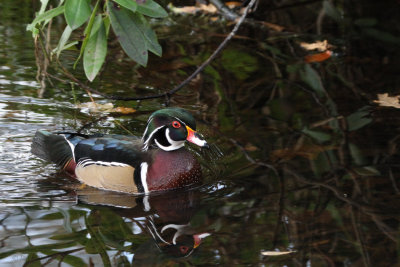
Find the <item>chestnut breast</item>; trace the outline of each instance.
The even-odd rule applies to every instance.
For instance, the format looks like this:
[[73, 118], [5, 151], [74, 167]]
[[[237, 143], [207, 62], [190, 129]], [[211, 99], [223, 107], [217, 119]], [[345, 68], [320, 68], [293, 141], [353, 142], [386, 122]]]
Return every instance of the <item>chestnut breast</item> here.
[[202, 174], [200, 165], [194, 156], [184, 148], [182, 148], [177, 150], [171, 151], [156, 150], [152, 156], [152, 161], [149, 165], [147, 173], [147, 184], [149, 191], [153, 191], [170, 189], [182, 187], [201, 182], [202, 178]]

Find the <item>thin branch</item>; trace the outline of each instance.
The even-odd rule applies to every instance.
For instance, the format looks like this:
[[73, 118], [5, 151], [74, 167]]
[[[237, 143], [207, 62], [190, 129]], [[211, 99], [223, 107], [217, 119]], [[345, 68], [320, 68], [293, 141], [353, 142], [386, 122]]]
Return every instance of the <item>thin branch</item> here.
[[60, 64], [62, 70], [66, 76], [76, 83], [82, 88], [87, 91], [100, 95], [105, 98], [115, 100], [131, 101], [134, 100], [145, 100], [166, 97], [168, 101], [168, 99], [175, 93], [181, 89], [185, 86], [201, 72], [203, 71], [205, 67], [211, 63], [234, 36], [245, 19], [251, 9], [257, 0], [251, 0], [233, 29], [230, 33], [212, 54], [208, 59], [204, 62], [188, 77], [177, 86], [171, 90], [163, 93], [148, 96], [134, 97], [127, 97], [111, 95], [105, 94], [99, 91], [88, 86], [79, 80], [65, 68]]

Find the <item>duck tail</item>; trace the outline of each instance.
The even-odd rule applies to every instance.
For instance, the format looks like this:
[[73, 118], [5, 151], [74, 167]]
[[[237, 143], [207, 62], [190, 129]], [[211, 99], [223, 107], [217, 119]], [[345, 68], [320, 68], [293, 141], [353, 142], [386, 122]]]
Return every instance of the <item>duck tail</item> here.
[[68, 142], [64, 135], [53, 134], [49, 132], [42, 130], [38, 130], [35, 135], [32, 141], [31, 149], [31, 153], [37, 156], [42, 159], [55, 163], [59, 166], [65, 169], [70, 167], [71, 164], [74, 164], [73, 150], [73, 145]]

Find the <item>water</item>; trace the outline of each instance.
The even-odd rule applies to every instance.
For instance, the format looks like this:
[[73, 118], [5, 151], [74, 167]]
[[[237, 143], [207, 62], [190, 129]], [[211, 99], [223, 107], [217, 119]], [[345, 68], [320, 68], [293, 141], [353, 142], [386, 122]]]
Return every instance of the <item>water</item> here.
[[[54, 79], [48, 84], [43, 98], [39, 98], [33, 42], [25, 27], [31, 20], [38, 3], [20, 0], [0, 2], [0, 266], [42, 265], [55, 266], [109, 265], [170, 266], [192, 265], [255, 266], [391, 266], [399, 263], [399, 195], [398, 110], [373, 103], [379, 93], [398, 94], [398, 27], [395, 1], [384, 3], [369, 2], [348, 4], [331, 9], [325, 2], [326, 16], [321, 15], [321, 3], [276, 6], [268, 1], [261, 2], [253, 18], [285, 27], [284, 32], [268, 31], [265, 25], [250, 25], [243, 27], [219, 58], [188, 86], [171, 98], [170, 105], [191, 109], [199, 123], [199, 129], [213, 146], [209, 152], [190, 147], [201, 158], [206, 179], [200, 187], [144, 197], [129, 196], [84, 187], [49, 164], [30, 154], [30, 142], [37, 129], [53, 131], [66, 130], [141, 135], [150, 112], [165, 106], [164, 99], [136, 102], [113, 102], [117, 106], [134, 107], [138, 112], [126, 115], [109, 113], [91, 114], [87, 110], [76, 108], [76, 102], [90, 102], [86, 92]], [[225, 34], [231, 29], [221, 22], [209, 23], [209, 17], [174, 16], [157, 29], [164, 49], [164, 58], [151, 57], [147, 69], [137, 68], [113, 47], [111, 52], [119, 61], [109, 59], [101, 76], [91, 86], [106, 93], [124, 95], [148, 95], [170, 89], [189, 75], [222, 40], [221, 33]], [[321, 63], [304, 64], [302, 58], [307, 53], [298, 46], [300, 41], [309, 42], [326, 39], [334, 46], [335, 57]], [[57, 36], [64, 26], [61, 20], [55, 22], [52, 35]], [[70, 67], [74, 53], [64, 54], [63, 60]], [[110, 101], [95, 95], [96, 102], [105, 103]], [[48, 68], [51, 74], [62, 77], [54, 68]], [[81, 78], [79, 67], [75, 74]]]

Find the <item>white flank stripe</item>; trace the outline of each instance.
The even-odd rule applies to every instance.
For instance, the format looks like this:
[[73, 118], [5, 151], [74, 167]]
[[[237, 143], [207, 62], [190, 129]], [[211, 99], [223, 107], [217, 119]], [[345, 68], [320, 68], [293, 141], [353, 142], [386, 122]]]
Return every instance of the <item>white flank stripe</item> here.
[[145, 162], [144, 161], [141, 165], [141, 170], [140, 172], [142, 185], [144, 190], [144, 193], [147, 194], [149, 192], [147, 182], [147, 178], [148, 164]]

